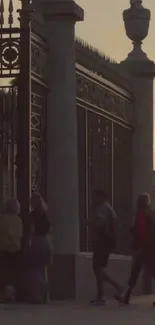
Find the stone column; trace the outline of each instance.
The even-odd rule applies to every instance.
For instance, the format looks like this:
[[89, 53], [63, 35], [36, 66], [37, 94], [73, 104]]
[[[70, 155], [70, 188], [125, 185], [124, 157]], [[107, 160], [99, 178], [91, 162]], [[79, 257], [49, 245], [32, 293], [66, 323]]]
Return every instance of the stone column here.
[[51, 273], [51, 292], [54, 299], [75, 298], [75, 279], [76, 255], [79, 251], [79, 232], [78, 189], [78, 164], [77, 141], [77, 125], [76, 102], [76, 86], [75, 63], [75, 21], [83, 21], [83, 10], [73, 1], [54, 1], [50, 0], [42, 1], [40, 11], [43, 13], [48, 44], [49, 57], [48, 64], [48, 73], [49, 89], [48, 100], [47, 131], [48, 135], [47, 140], [47, 160], [48, 164], [47, 169], [47, 189], [49, 214], [52, 219], [54, 247], [54, 263]]
[[[145, 53], [142, 51], [141, 46], [143, 40], [147, 36], [149, 27], [150, 15], [150, 11], [142, 6], [142, 0], [130, 0], [131, 8], [124, 11], [123, 15], [125, 26], [127, 36], [132, 40], [134, 46], [132, 52], [130, 53], [125, 61], [121, 62], [121, 65], [128, 70], [131, 74], [133, 89], [135, 100], [135, 121], [133, 139], [133, 207], [135, 208], [137, 198], [141, 192], [147, 192], [152, 194], [153, 186], [153, 80], [155, 76], [155, 67], [154, 62], [150, 61]], [[145, 273], [143, 286], [145, 293], [149, 293], [151, 290], [151, 284], [150, 277]]]

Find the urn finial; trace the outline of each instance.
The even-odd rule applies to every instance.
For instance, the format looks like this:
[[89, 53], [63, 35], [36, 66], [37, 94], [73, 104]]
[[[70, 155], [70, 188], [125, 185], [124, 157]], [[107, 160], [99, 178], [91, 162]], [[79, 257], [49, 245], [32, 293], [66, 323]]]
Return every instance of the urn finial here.
[[130, 60], [144, 60], [148, 59], [146, 53], [141, 49], [142, 41], [146, 38], [148, 34], [151, 15], [150, 10], [144, 8], [142, 4], [143, 0], [130, 0], [130, 3], [131, 7], [123, 12], [123, 17], [126, 33], [126, 34], [130, 40], [132, 40], [133, 45], [133, 49], [131, 53], [130, 52], [127, 59]]

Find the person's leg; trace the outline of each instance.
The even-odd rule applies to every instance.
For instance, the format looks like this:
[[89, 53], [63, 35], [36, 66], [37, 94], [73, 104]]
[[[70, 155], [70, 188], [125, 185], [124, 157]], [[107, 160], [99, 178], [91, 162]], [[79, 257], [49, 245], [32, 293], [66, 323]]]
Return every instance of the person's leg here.
[[48, 243], [45, 236], [35, 236], [32, 238], [31, 245], [31, 250], [29, 253], [29, 265], [27, 275], [28, 273], [29, 293], [29, 299], [28, 297], [29, 302], [34, 303], [34, 302], [41, 303], [43, 302], [46, 294], [47, 289], [47, 285], [45, 281], [44, 275], [44, 271], [46, 264], [47, 266], [48, 258]]
[[96, 297], [98, 301], [102, 301], [103, 299], [103, 291], [104, 287], [102, 286], [104, 286], [103, 281], [102, 268], [99, 268], [95, 270], [96, 283], [97, 289], [97, 297]]
[[121, 288], [122, 289], [120, 285], [113, 279], [103, 270], [102, 273], [103, 281], [105, 282], [106, 281], [107, 282], [116, 289], [117, 292], [121, 292]]
[[101, 303], [105, 301], [104, 298], [104, 290], [103, 275], [103, 271], [101, 266], [100, 265], [100, 261], [99, 257], [97, 253], [94, 253], [93, 256], [93, 269], [96, 281], [96, 285], [97, 291], [96, 299], [90, 302], [93, 303], [98, 302], [100, 303], [101, 301]]
[[[146, 267], [148, 268], [150, 276], [152, 276], [155, 284], [155, 256], [154, 251], [152, 252], [148, 252], [148, 254], [146, 256]], [[155, 300], [153, 303], [153, 307], [155, 307]]]
[[5, 291], [6, 287], [8, 283], [8, 268], [7, 257], [5, 253], [6, 252], [0, 252], [0, 267], [1, 265], [0, 272], [0, 302], [3, 302], [4, 301]]
[[128, 304], [130, 300], [131, 293], [135, 286], [139, 275], [141, 271], [144, 262], [143, 259], [143, 253], [141, 252], [137, 252], [133, 258], [131, 269], [130, 276], [128, 281], [128, 285], [126, 290], [121, 301], [126, 304]]

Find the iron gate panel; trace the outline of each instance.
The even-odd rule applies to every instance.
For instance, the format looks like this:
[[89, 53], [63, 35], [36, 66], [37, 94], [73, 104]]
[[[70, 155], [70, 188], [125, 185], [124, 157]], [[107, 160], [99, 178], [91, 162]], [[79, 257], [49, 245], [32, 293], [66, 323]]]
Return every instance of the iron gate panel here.
[[16, 126], [17, 91], [16, 87], [1, 87], [0, 90], [0, 174], [1, 172], [0, 179], [0, 206], [3, 210], [4, 203], [8, 197], [12, 197], [16, 195], [16, 155], [17, 151]]
[[[80, 193], [80, 204], [83, 204], [83, 211], [87, 211], [85, 219], [91, 218], [94, 213], [94, 205], [93, 194], [95, 190], [106, 190], [110, 196], [111, 202], [115, 209], [118, 215], [118, 252], [128, 254], [130, 244], [128, 235], [131, 221], [132, 199], [132, 140], [133, 100], [131, 95], [123, 90], [117, 90], [117, 85], [114, 85], [114, 90], [108, 86], [108, 81], [102, 78], [82, 67], [77, 64], [77, 110], [80, 109], [78, 125], [78, 132], [81, 133], [81, 126], [84, 123], [83, 119], [86, 119], [86, 126], [82, 134], [85, 132], [83, 136], [86, 141], [86, 146], [84, 141], [84, 146], [83, 148], [82, 138], [79, 144], [79, 153], [86, 158], [79, 157], [84, 162], [80, 166], [79, 174], [80, 182], [83, 176], [86, 181], [85, 187], [86, 191]], [[83, 225], [80, 236], [81, 250], [92, 251], [91, 242], [91, 234], [85, 223], [85, 230]], [[82, 193], [85, 197], [85, 202], [81, 200]], [[82, 223], [80, 213], [80, 226]], [[84, 153], [84, 148], [87, 150]], [[82, 185], [84, 186], [84, 179]], [[82, 135], [77, 135], [81, 137]]]

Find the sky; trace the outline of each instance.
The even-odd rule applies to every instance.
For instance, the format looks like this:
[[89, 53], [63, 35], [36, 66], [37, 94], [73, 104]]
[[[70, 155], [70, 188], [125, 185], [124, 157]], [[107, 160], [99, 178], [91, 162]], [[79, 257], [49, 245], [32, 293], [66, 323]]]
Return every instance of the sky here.
[[[122, 16], [123, 9], [129, 8], [129, 4], [130, 0], [74, 0], [84, 9], [85, 15], [84, 22], [76, 23], [76, 35], [83, 39], [114, 59], [120, 61], [126, 58], [127, 54], [131, 51], [132, 47], [131, 41], [126, 37], [124, 27]], [[144, 42], [143, 49], [148, 53], [149, 58], [155, 61], [155, 0], [143, 0], [144, 6], [150, 9], [152, 16], [148, 38]], [[5, 8], [9, 7], [8, 6], [8, 0], [4, 0]], [[14, 4], [18, 4], [21, 2], [18, 0], [13, 0]]]
[[[127, 37], [125, 33], [123, 20], [122, 15], [123, 10], [129, 8], [129, 0], [76, 0], [77, 3], [83, 8], [85, 13], [85, 17], [84, 22], [76, 23], [76, 32], [77, 36], [78, 36], [107, 54], [114, 59], [118, 61], [125, 59], [132, 48], [132, 43]], [[154, 61], [155, 61], [155, 0], [143, 0], [143, 6], [151, 10], [151, 15], [152, 15], [149, 34], [148, 37], [144, 42], [143, 50], [147, 53], [148, 57]]]

